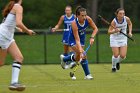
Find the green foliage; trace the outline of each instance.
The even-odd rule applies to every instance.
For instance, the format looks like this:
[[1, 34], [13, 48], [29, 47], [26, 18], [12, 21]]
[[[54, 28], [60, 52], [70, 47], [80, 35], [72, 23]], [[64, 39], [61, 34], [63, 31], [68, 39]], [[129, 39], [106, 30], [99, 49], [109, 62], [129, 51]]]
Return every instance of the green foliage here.
[[[72, 5], [74, 11], [75, 9], [77, 7], [75, 6], [80, 4], [85, 7], [89, 4], [90, 1], [86, 0], [53, 0], [55, 1], [49, 0], [23, 0], [24, 14], [24, 18], [23, 20], [27, 27], [37, 29], [44, 29], [49, 27], [52, 26], [52, 27], [56, 25], [61, 15], [65, 14], [64, 13], [65, 6], [68, 4]], [[116, 9], [120, 7], [120, 0], [116, 0], [112, 1], [108, 0], [97, 0], [98, 2], [97, 14], [103, 15], [105, 18], [111, 21], [115, 16], [114, 13], [116, 10]], [[126, 11], [126, 15], [129, 16], [132, 21], [133, 25], [134, 28], [138, 28], [140, 23], [140, 17], [139, 19], [140, 14], [139, 9], [140, 11], [140, 1], [138, 0], [124, 0], [124, 7]], [[1, 0], [0, 5], [0, 11], [1, 13], [4, 7], [8, 2], [10, 0]], [[98, 22], [97, 23], [99, 27], [101, 27], [103, 26]], [[2, 20], [2, 16], [0, 13], [0, 20]], [[89, 12], [89, 16], [91, 13], [93, 12]], [[90, 10], [90, 7], [89, 8]]]

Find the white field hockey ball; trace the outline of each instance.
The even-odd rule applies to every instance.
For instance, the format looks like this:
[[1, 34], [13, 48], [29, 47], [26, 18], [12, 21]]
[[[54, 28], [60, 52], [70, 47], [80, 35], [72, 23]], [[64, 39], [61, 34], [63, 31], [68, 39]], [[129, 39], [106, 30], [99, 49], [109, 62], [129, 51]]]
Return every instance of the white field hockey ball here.
[[76, 80], [76, 77], [74, 76], [73, 75], [72, 80]]

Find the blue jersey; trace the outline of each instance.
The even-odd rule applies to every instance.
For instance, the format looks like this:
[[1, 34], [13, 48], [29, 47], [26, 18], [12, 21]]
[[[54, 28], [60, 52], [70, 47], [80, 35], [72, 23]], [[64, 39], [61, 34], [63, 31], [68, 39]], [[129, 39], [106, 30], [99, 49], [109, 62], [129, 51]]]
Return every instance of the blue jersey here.
[[[75, 21], [78, 28], [78, 33], [80, 40], [81, 45], [84, 46], [85, 42], [85, 40], [86, 28], [87, 28], [89, 24], [87, 19], [85, 20], [83, 25], [80, 25], [78, 21], [78, 18], [76, 18]], [[72, 46], [76, 45], [76, 42], [74, 37], [72, 27], [70, 30], [69, 41], [69, 45]]]
[[75, 18], [73, 13], [70, 17], [67, 17], [67, 15], [64, 15], [64, 30], [65, 28], [63, 35], [63, 39], [62, 40], [63, 44], [69, 45], [68, 44], [68, 40], [69, 34], [71, 27], [71, 23]]

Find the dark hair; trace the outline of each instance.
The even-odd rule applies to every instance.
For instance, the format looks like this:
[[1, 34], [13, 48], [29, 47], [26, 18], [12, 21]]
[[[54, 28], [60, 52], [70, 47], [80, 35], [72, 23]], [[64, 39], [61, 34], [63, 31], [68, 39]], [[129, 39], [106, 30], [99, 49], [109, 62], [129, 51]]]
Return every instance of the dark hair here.
[[72, 9], [73, 8], [69, 5], [68, 5], [64, 8], [68, 8], [67, 7]]
[[117, 15], [119, 11], [124, 10], [123, 8], [118, 8], [115, 13], [115, 15]]
[[19, 0], [10, 0], [10, 1], [5, 7], [2, 13], [3, 17], [7, 17], [8, 13], [10, 12], [14, 5], [14, 4], [19, 2]]
[[80, 12], [86, 11], [86, 9], [80, 6], [77, 6], [76, 11], [76, 16], [80, 15]]

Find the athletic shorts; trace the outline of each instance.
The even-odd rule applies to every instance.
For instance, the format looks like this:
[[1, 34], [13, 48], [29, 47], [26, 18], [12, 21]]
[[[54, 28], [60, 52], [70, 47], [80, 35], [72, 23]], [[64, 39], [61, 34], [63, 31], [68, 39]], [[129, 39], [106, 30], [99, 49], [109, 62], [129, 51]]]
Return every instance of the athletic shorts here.
[[127, 40], [122, 41], [116, 40], [110, 40], [110, 47], [120, 47], [127, 46]]
[[0, 48], [5, 49], [7, 49], [11, 44], [11, 43], [15, 41], [16, 40], [12, 39], [10, 40], [6, 38], [1, 35], [0, 36]]
[[69, 35], [69, 31], [64, 31], [63, 35], [62, 42], [64, 45], [68, 45]]

